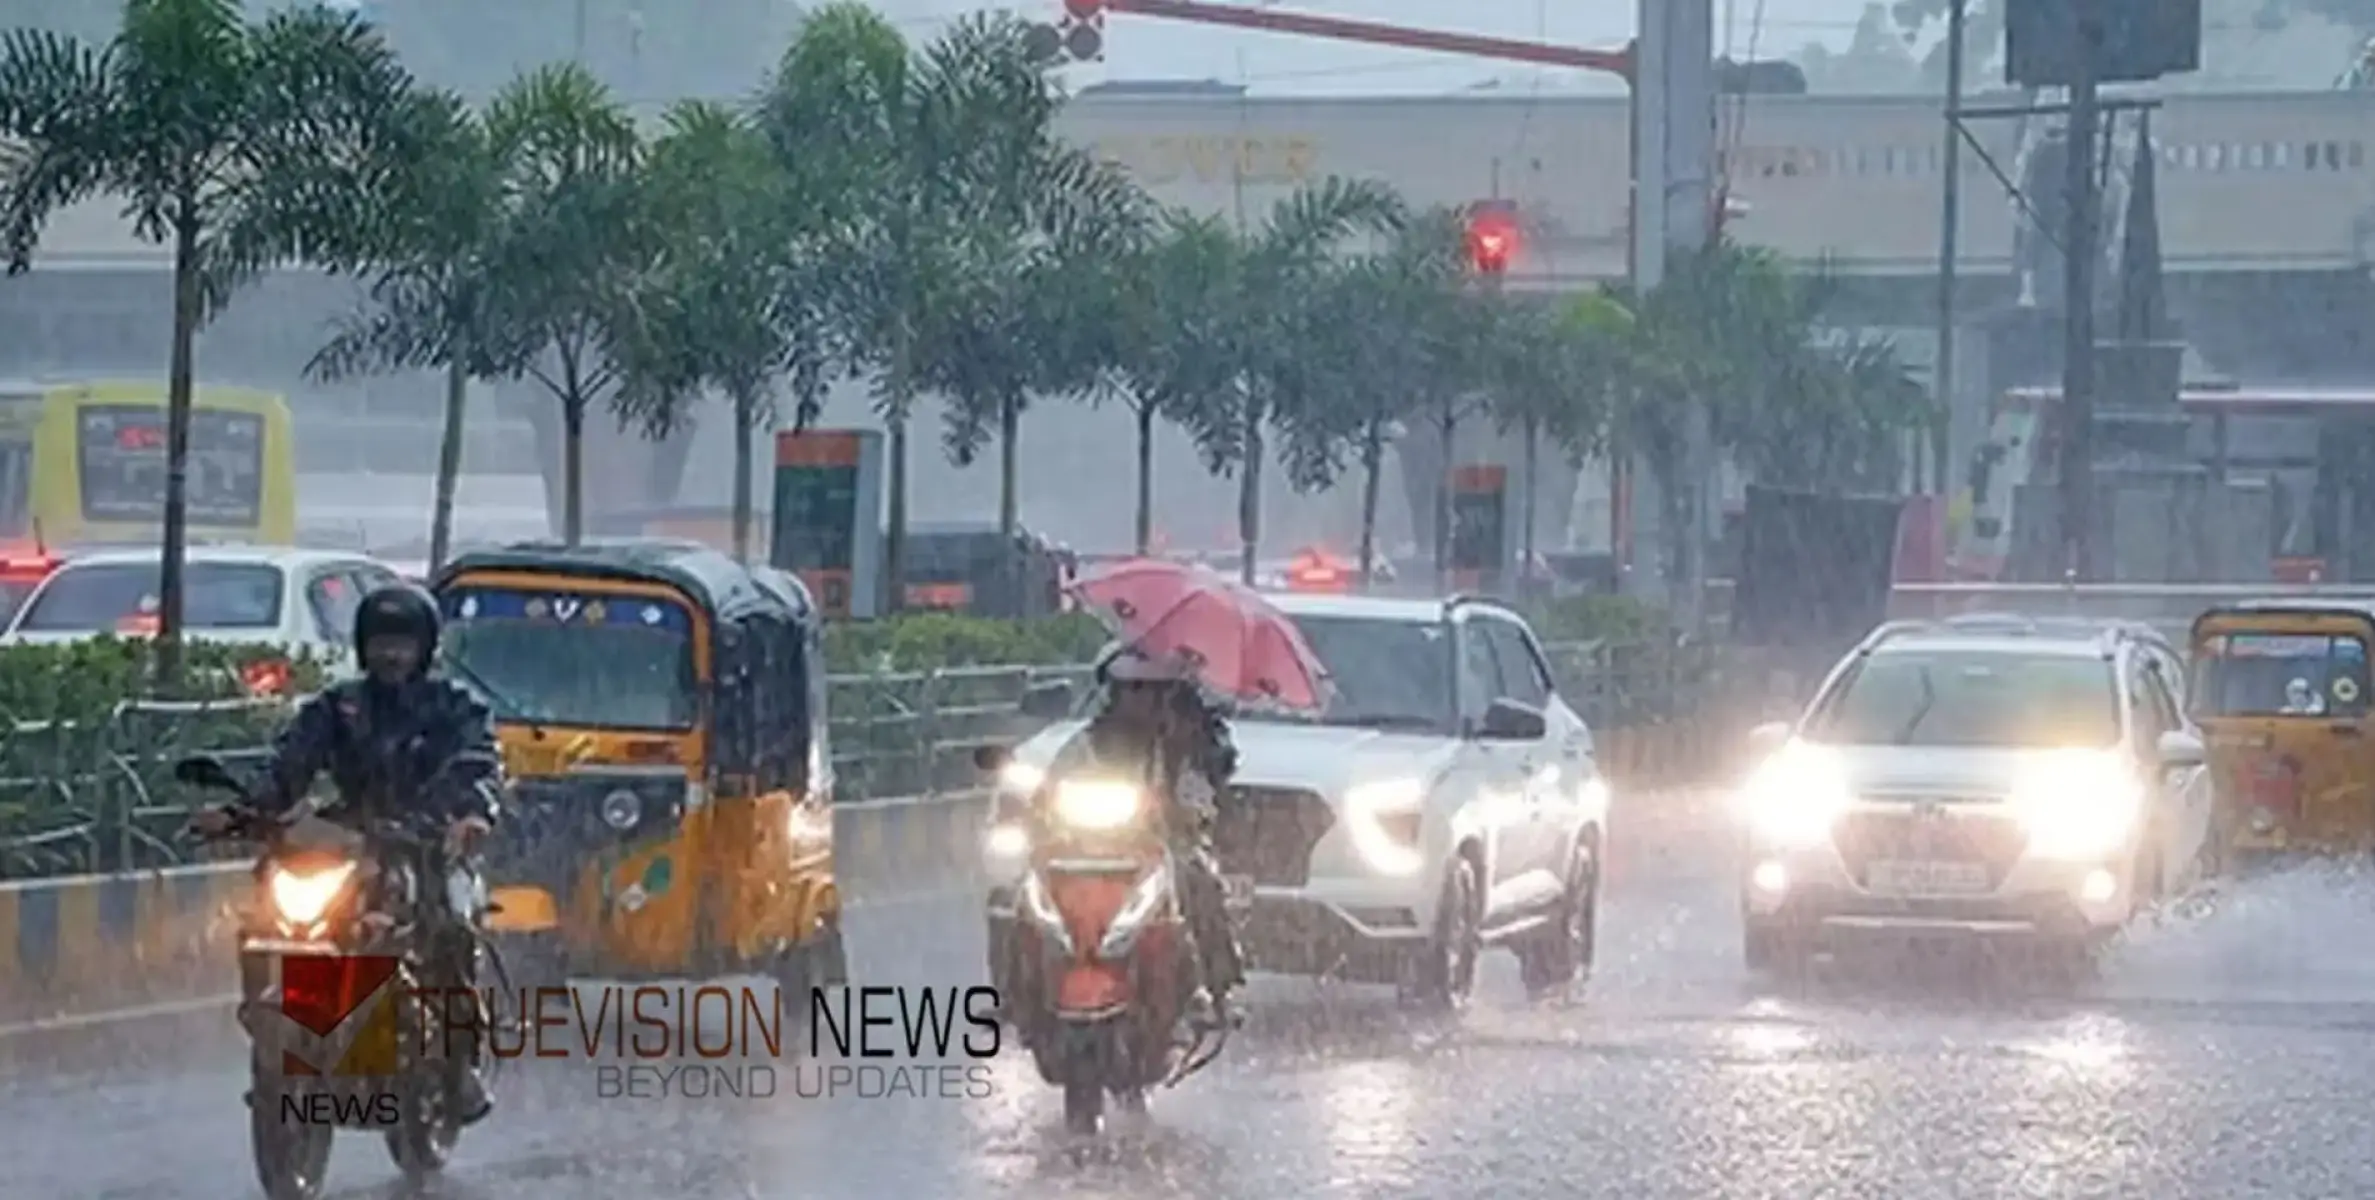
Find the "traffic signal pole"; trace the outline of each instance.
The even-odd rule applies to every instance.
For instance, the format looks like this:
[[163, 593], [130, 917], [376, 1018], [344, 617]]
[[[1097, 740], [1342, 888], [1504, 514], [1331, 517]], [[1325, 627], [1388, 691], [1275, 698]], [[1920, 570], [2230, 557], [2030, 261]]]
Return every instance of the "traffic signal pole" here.
[[2095, 284], [2099, 206], [2096, 165], [2099, 134], [2098, 65], [2101, 61], [2104, 29], [2097, 0], [2071, 0], [2073, 63], [2071, 82], [2066, 185], [2070, 212], [2064, 258], [2066, 310], [2060, 470], [2059, 475], [2066, 568], [2077, 582], [2093, 582], [2097, 578], [2093, 552], [2095, 361]]
[[[1714, 116], [1712, 0], [1638, 0], [1637, 76], [1635, 82], [1635, 178], [1633, 236], [1633, 280], [1637, 292], [1646, 293], [1665, 281], [1670, 257], [1702, 251], [1713, 237]], [[1636, 549], [1663, 543], [1673, 553], [1671, 579], [1680, 594], [1667, 597], [1676, 620], [1686, 629], [1699, 629], [1705, 615], [1707, 552], [1719, 531], [1718, 466], [1712, 438], [1710, 397], [1693, 396], [1682, 416], [1684, 442], [1674, 481], [1655, 478], [1648, 463], [1638, 460], [1631, 466], [1630, 541]], [[1624, 582], [1628, 593], [1647, 596], [1665, 591], [1666, 573], [1639, 561]], [[1643, 498], [1664, 496], [1671, 485], [1683, 501], [1680, 529], [1663, 529], [1664, 505]]]

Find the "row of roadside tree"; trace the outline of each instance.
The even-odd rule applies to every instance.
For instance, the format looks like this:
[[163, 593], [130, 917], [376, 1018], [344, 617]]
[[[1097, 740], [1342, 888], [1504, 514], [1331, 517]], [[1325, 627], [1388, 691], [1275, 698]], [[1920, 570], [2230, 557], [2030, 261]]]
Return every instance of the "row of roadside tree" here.
[[[712, 405], [740, 431], [734, 478], [737, 542], [748, 549], [753, 439], [765, 428], [813, 421], [836, 382], [864, 380], [890, 433], [889, 595], [900, 595], [912, 418], [926, 395], [943, 401], [942, 448], [961, 464], [996, 449], [1004, 526], [1015, 523], [1025, 411], [1047, 402], [1122, 403], [1137, 416], [1139, 539], [1151, 529], [1148, 447], [1160, 422], [1186, 429], [1213, 470], [1237, 476], [1248, 564], [1259, 541], [1259, 462], [1283, 461], [1293, 487], [1318, 490], [1357, 476], [1373, 529], [1381, 464], [1394, 439], [1423, 421], [1454, 442], [1464, 430], [1522, 430], [1529, 455], [1634, 455], [1671, 480], [1687, 401], [1712, 401], [1719, 441], [1755, 478], [1774, 483], [1889, 484], [1902, 435], [1926, 421], [1924, 395], [1883, 344], [1821, 336], [1825, 279], [1729, 244], [1682, 261], [1656, 292], [1549, 296], [1482, 286], [1469, 267], [1460, 212], [1417, 209], [1374, 181], [1331, 179], [1301, 189], [1249, 224], [1164, 208], [1124, 173], [1057, 135], [1062, 94], [1018, 21], [978, 15], [917, 46], [865, 6], [835, 5], [811, 13], [763, 86], [743, 104], [685, 101], [652, 119], [573, 64], [532, 69], [480, 106], [418, 82], [367, 20], [326, 6], [248, 14], [236, 0], [129, 0], [117, 36], [103, 43], [20, 29], [0, 43], [0, 238], [13, 270], [31, 266], [48, 217], [90, 197], [112, 197], [175, 264], [170, 391], [187, 408], [196, 334], [262, 272], [308, 267], [357, 277], [365, 299], [328, 330], [310, 369], [323, 379], [416, 368], [444, 371], [449, 395], [432, 555], [443, 557], [470, 383], [532, 379], [562, 414], [564, 535], [582, 531], [582, 436], [588, 420], [615, 419], [663, 436]], [[169, 566], [165, 641], [179, 631]]]

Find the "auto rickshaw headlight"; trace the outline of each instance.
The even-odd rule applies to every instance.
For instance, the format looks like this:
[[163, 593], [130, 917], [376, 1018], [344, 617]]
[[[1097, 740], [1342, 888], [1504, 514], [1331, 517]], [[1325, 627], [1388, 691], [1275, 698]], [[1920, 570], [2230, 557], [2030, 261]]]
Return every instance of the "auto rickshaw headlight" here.
[[604, 821], [614, 829], [622, 832], [635, 828], [642, 815], [642, 800], [635, 792], [622, 789], [610, 793], [602, 800], [601, 813]]

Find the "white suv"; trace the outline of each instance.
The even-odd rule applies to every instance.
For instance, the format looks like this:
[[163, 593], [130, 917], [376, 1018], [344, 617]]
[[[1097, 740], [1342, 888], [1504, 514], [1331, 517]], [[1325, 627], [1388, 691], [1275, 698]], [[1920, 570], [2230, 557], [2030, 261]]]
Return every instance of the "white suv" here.
[[[1529, 988], [1552, 990], [1587, 972], [1591, 965], [1609, 793], [1597, 770], [1590, 730], [1557, 693], [1542, 649], [1522, 618], [1501, 605], [1475, 599], [1409, 600], [1286, 594], [1269, 597], [1295, 622], [1334, 678], [1338, 697], [1320, 717], [1242, 715], [1231, 724], [1240, 764], [1214, 833], [1216, 856], [1230, 885], [1249, 962], [1258, 970], [1397, 984], [1414, 1002], [1456, 1004], [1472, 989], [1480, 949], [1503, 945], [1518, 953]], [[1001, 805], [1025, 802], [1045, 783], [1045, 766], [1086, 721], [1075, 715], [1017, 747], [1001, 781]], [[1024, 859], [1014, 826], [994, 825], [991, 840], [993, 954], [1013, 916], [1012, 891]]]
[[1745, 955], [1752, 969], [1792, 968], [1843, 939], [1885, 937], [2013, 938], [2042, 946], [2069, 966], [2080, 967], [2142, 907], [2195, 881], [2208, 844], [2213, 803], [2202, 738], [2179, 705], [2182, 663], [2164, 639], [2144, 626], [1975, 615], [1939, 624], [1911, 621], [1883, 626], [1836, 666], [1800, 722], [1762, 727], [1754, 736], [1767, 755], [1739, 796], [1748, 834], [1741, 897]]

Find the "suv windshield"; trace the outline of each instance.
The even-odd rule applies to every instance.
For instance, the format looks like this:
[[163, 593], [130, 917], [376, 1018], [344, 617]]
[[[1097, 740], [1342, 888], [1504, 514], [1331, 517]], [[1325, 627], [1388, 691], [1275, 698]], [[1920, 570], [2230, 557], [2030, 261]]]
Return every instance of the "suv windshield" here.
[[1909, 650], [1874, 654], [1842, 681], [1811, 721], [1807, 731], [1814, 740], [1831, 744], [1954, 747], [2042, 747], [2099, 748], [2115, 744], [2120, 736], [2119, 702], [2111, 664], [2093, 656], [2021, 654], [2003, 651]]
[[[152, 563], [69, 564], [54, 575], [25, 612], [19, 632], [140, 633], [150, 632], [161, 611], [159, 565]], [[191, 561], [185, 565], [184, 628], [203, 630], [271, 629], [281, 622], [284, 582], [282, 569], [268, 564]]]
[[[1432, 731], [1449, 729], [1453, 725], [1454, 701], [1451, 625], [1442, 622], [1306, 615], [1291, 618], [1330, 675], [1336, 694], [1328, 709], [1316, 719], [1323, 724]], [[1308, 721], [1311, 717], [1254, 712], [1241, 719]]]

